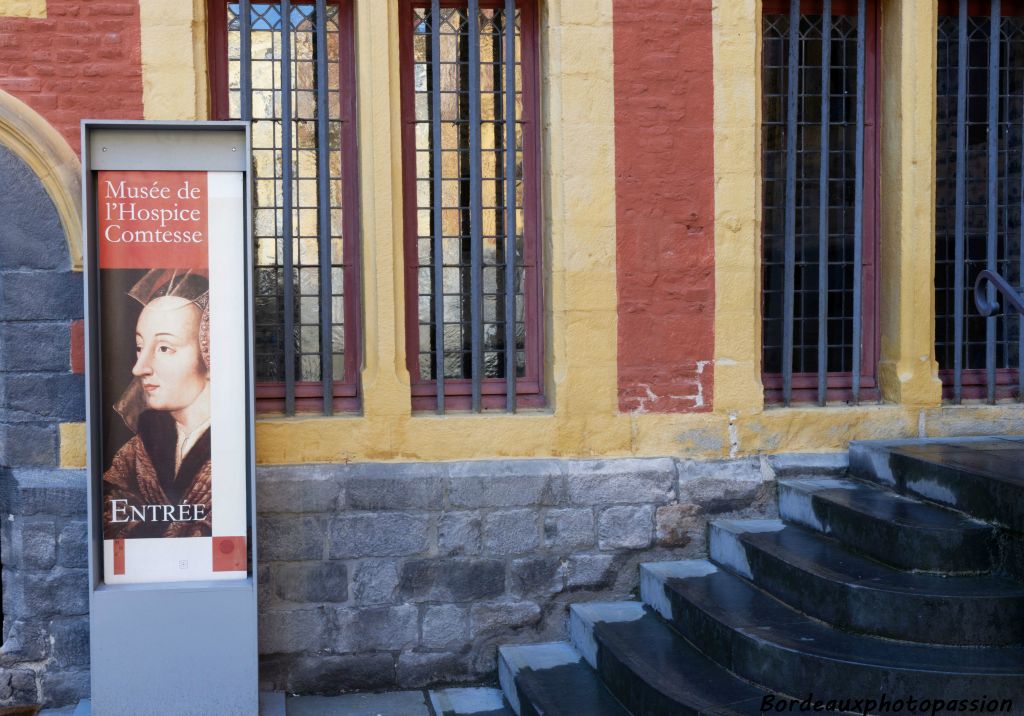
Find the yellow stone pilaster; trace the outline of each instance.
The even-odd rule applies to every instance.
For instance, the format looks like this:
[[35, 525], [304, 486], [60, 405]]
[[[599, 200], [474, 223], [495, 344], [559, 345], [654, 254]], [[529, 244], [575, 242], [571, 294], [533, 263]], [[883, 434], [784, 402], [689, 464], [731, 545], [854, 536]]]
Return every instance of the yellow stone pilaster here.
[[882, 5], [881, 34], [881, 249], [879, 313], [882, 340], [879, 378], [883, 399], [910, 406], [940, 405], [941, 391], [934, 349], [935, 161], [937, 3], [890, 0]]
[[[361, 230], [364, 364], [362, 374], [363, 410], [366, 420], [390, 422], [411, 416], [410, 378], [406, 365], [405, 338], [402, 197], [402, 175], [398, 3], [364, 1], [356, 2], [357, 92]], [[392, 440], [390, 432], [381, 436], [381, 440]]]
[[714, 63], [715, 244], [715, 351], [713, 405], [717, 413], [757, 413], [763, 409], [763, 390], [761, 380], [761, 185], [760, 106], [761, 4], [759, 0], [715, 0], [712, 4]]
[[[576, 450], [629, 450], [629, 419], [618, 414], [617, 365], [617, 316], [615, 243], [614, 82], [611, 0], [597, 0], [588, 3], [566, 2], [544, 4], [541, 19], [543, 144], [547, 166], [544, 172], [545, 222], [547, 240], [546, 265], [550, 267], [548, 312], [551, 317], [548, 394], [567, 442], [580, 441]], [[585, 151], [581, 151], [580, 137], [586, 137]], [[594, 437], [606, 447], [591, 444]]]
[[209, 85], [207, 69], [206, 27], [206, 2], [202, 0], [184, 0], [173, 2], [162, 0], [139, 0], [141, 35], [141, 53], [144, 119], [185, 120], [207, 119], [209, 115]]

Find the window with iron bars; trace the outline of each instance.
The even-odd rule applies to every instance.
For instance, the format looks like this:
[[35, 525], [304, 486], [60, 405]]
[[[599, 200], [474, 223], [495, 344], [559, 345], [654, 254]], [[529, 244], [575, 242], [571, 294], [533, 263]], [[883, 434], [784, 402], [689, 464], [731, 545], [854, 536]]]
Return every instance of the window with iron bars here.
[[209, 7], [209, 39], [214, 118], [252, 120], [255, 364], [257, 410], [286, 412], [350, 410], [358, 407], [359, 332], [358, 235], [355, 140], [355, 96], [352, 1], [237, 2], [211, 0]]
[[543, 405], [541, 360], [539, 202], [536, 15], [533, 0], [400, 0], [403, 133], [406, 315], [408, 368], [412, 377], [413, 408], [419, 410], [482, 409], [512, 410]]
[[766, 0], [763, 7], [762, 121], [763, 199], [763, 378], [767, 402], [852, 401], [877, 398], [876, 258], [878, 249], [877, 182], [877, 4], [870, 0]]
[[1023, 394], [1024, 377], [1019, 369], [1024, 340], [1020, 315], [1010, 312], [988, 318], [980, 316], [974, 301], [974, 283], [982, 270], [1000, 273], [1013, 287], [1020, 287], [1024, 269], [1021, 249], [1022, 219], [1022, 157], [1024, 140], [1024, 2], [948, 0], [940, 3], [937, 44], [936, 279], [936, 351], [944, 397], [958, 403], [965, 398], [1004, 398]]

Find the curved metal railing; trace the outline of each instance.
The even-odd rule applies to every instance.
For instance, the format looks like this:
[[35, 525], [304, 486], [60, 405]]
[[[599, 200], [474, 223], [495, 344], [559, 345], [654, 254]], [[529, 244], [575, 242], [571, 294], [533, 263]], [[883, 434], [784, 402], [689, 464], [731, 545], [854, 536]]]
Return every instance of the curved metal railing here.
[[998, 299], [994, 295], [990, 301], [985, 285], [987, 281], [998, 293], [1003, 295], [1009, 305], [1018, 313], [1024, 315], [1024, 299], [1015, 287], [999, 274], [988, 270], [983, 270], [977, 276], [974, 288], [974, 296], [975, 304], [981, 316], [989, 318], [1000, 306]]

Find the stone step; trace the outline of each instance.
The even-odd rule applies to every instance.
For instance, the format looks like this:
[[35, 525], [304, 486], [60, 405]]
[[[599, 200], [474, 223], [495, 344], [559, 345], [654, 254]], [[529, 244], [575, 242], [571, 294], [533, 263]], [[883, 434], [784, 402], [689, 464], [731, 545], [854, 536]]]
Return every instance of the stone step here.
[[506, 698], [517, 716], [630, 716], [628, 712], [603, 685], [596, 672], [587, 665], [581, 655], [567, 642], [550, 643], [518, 646], [503, 646], [499, 648], [499, 679]]
[[766, 693], [739, 679], [698, 652], [640, 602], [576, 603], [570, 607], [569, 631], [574, 645], [611, 691], [632, 713], [656, 716], [686, 716], [702, 714], [731, 714], [739, 716], [758, 712]]
[[808, 478], [779, 480], [779, 511], [783, 520], [805, 526], [833, 537], [848, 546], [881, 561], [901, 568], [944, 573], [975, 573], [991, 571], [998, 562], [999, 536], [995, 527], [956, 512], [891, 492], [880, 487], [859, 481], [833, 478]]
[[508, 706], [499, 689], [479, 687], [434, 689], [429, 692], [430, 701], [436, 716], [513, 716], [513, 712]]
[[804, 613], [844, 629], [903, 640], [954, 645], [997, 645], [1024, 644], [1024, 585], [1004, 577], [990, 575], [944, 576], [898, 570], [853, 552], [827, 536], [775, 520], [714, 520], [710, 527], [710, 554], [713, 562], [753, 582], [758, 587]]
[[950, 507], [980, 519], [1020, 532], [1024, 532], [1024, 437], [1008, 438], [971, 438], [932, 440], [856, 441], [850, 444], [850, 473], [856, 477], [880, 483], [898, 492]]
[[800, 697], [809, 692], [821, 698], [909, 697], [936, 699], [1018, 699], [1024, 691], [1024, 647], [964, 647], [924, 645], [841, 631], [787, 607], [744, 580], [703, 559], [688, 561], [641, 565], [641, 596], [688, 640], [714, 661], [741, 677], [774, 691]]

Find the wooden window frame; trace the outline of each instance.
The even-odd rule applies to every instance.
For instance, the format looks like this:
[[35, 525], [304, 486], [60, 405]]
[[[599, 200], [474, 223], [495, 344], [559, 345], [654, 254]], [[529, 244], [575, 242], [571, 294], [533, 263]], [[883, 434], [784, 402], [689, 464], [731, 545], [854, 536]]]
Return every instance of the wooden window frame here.
[[[338, 6], [339, 48], [339, 86], [341, 133], [343, 255], [345, 356], [343, 380], [334, 379], [332, 404], [335, 411], [352, 412], [360, 409], [360, 372], [362, 360], [362, 348], [359, 199], [357, 142], [355, 30], [353, 0], [327, 0], [327, 4]], [[225, 120], [230, 118], [228, 90], [227, 7], [234, 0], [207, 0], [208, 22], [207, 33], [210, 82], [211, 119]], [[279, 413], [285, 410], [285, 383], [281, 381], [258, 381], [255, 387], [255, 402], [257, 411], [263, 413]], [[296, 380], [294, 384], [295, 412], [321, 412], [324, 405], [323, 386], [321, 382]], [[292, 0], [292, 5], [312, 5], [314, 0]]]
[[[983, 400], [988, 397], [987, 372], [985, 368], [962, 368], [961, 373], [961, 399], [974, 400]], [[1019, 369], [1007, 368], [997, 368], [995, 372], [995, 399], [1019, 398]], [[937, 373], [942, 385], [942, 398], [946, 401], [955, 400], [955, 370], [951, 368], [940, 368]], [[987, 0], [968, 0], [968, 16], [973, 17], [989, 17], [991, 12], [991, 2]], [[1024, 2], [1010, 0], [1001, 3], [1000, 12], [1002, 17], [1024, 17]], [[959, 15], [959, 0], [938, 0], [938, 17]], [[965, 324], [969, 305], [974, 298], [970, 298], [965, 303]], [[973, 296], [973, 287], [969, 287], [968, 296]], [[937, 34], [936, 43], [939, 39]]]
[[[880, 395], [877, 379], [881, 339], [878, 311], [880, 242], [880, 111], [881, 107], [880, 80], [880, 2], [868, 0], [865, 21], [864, 160], [862, 264], [862, 335], [860, 397], [861, 402], [878, 400]], [[828, 372], [826, 380], [826, 402], [850, 402], [853, 397], [851, 371]], [[792, 377], [792, 404], [807, 404], [818, 400], [818, 373], [793, 373]], [[765, 404], [783, 404], [783, 377], [781, 373], [762, 373]], [[857, 15], [857, 0], [832, 0], [832, 15]], [[789, 0], [764, 0], [762, 14], [789, 14]], [[822, 0], [800, 0], [800, 15], [822, 14]], [[762, 287], [760, 321], [764, 316], [764, 292]]]
[[[539, 30], [536, 1], [532, 0], [516, 0], [521, 16], [520, 23], [523, 107], [521, 116], [523, 143], [523, 264], [524, 270], [525, 375], [516, 379], [516, 408], [540, 408], [546, 405], [543, 385], [542, 262], [540, 198]], [[411, 381], [413, 411], [435, 410], [437, 389], [435, 379], [421, 377], [419, 365], [418, 265], [417, 240], [415, 109], [414, 105], [412, 12], [414, 8], [430, 8], [430, 0], [399, 0], [399, 59], [401, 90], [402, 160], [403, 173], [404, 269], [406, 340], [406, 362]], [[472, 380], [445, 377], [444, 388], [446, 409], [467, 410], [471, 408]], [[506, 378], [483, 378], [481, 404], [484, 409], [503, 410], [506, 398]], [[502, 9], [504, 0], [480, 0], [480, 9]], [[440, 0], [441, 8], [459, 8], [467, 5], [466, 0]]]

